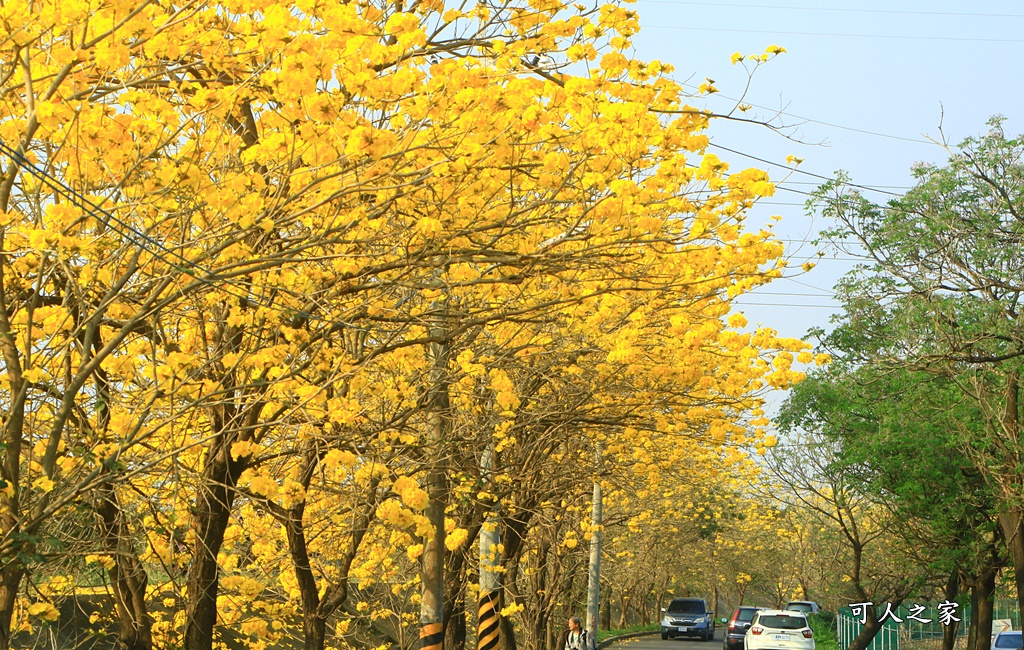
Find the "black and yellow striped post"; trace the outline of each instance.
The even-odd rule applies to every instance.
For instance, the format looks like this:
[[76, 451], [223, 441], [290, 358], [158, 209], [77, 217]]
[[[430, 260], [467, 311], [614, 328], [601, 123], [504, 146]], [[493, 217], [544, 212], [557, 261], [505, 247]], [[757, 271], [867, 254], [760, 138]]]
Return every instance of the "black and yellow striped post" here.
[[479, 599], [478, 610], [478, 619], [477, 650], [495, 650], [499, 644], [500, 638], [499, 611], [500, 590], [483, 593]]
[[441, 650], [444, 638], [443, 627], [441, 622], [422, 624], [420, 630], [420, 650]]

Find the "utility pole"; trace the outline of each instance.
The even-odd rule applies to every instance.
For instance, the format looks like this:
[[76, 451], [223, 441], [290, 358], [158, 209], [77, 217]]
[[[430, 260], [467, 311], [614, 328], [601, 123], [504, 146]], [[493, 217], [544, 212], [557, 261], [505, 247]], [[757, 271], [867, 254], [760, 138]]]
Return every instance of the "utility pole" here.
[[602, 530], [602, 492], [600, 482], [601, 448], [598, 442], [595, 453], [595, 478], [593, 486], [593, 493], [590, 552], [588, 578], [588, 598], [586, 624], [592, 647], [596, 648], [597, 630], [599, 618], [601, 546]]
[[447, 341], [446, 321], [442, 320], [430, 329], [430, 335], [436, 342], [428, 344], [432, 363], [428, 399], [428, 452], [433, 458], [427, 477], [426, 489], [430, 498], [424, 515], [430, 520], [432, 530], [429, 537], [425, 539], [421, 567], [420, 650], [443, 650], [444, 632], [443, 618], [445, 533], [444, 520], [447, 493], [445, 457], [451, 418], [449, 388], [450, 379], [449, 370], [450, 345]]
[[[478, 603], [478, 619], [477, 650], [494, 650], [500, 644], [500, 628], [499, 619], [501, 587], [500, 576], [497, 570], [499, 537], [498, 522], [493, 496], [489, 496], [489, 511], [482, 525], [479, 537], [479, 577], [480, 595]], [[492, 442], [483, 453], [481, 461], [481, 474], [485, 491], [489, 492], [492, 486], [492, 480], [494, 457], [494, 447]]]

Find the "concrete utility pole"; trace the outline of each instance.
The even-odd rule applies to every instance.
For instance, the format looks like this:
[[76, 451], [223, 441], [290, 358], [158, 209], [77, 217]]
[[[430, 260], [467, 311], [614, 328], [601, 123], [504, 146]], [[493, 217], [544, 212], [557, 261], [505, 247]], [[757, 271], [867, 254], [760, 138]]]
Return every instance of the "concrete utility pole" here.
[[[421, 560], [420, 650], [442, 650], [444, 637], [443, 626], [444, 566], [445, 538], [444, 519], [446, 500], [445, 446], [448, 439], [450, 423], [449, 373], [448, 366], [451, 346], [446, 342], [430, 343], [429, 351], [432, 359], [429, 393], [428, 432], [428, 448], [434, 456], [433, 463], [427, 475], [426, 488], [429, 498], [425, 514], [432, 524], [432, 534], [424, 540], [424, 550]], [[442, 326], [431, 327], [431, 336], [443, 342], [447, 333]]]
[[601, 459], [601, 448], [598, 442], [595, 454], [595, 471], [599, 473], [595, 478], [593, 486], [593, 493], [590, 552], [588, 579], [588, 600], [586, 620], [586, 625], [592, 646], [596, 648], [597, 630], [599, 618], [601, 546], [602, 530], [602, 506], [603, 502], [599, 474]]
[[[480, 596], [478, 603], [478, 619], [477, 650], [493, 650], [500, 644], [500, 628], [499, 619], [501, 587], [500, 576], [497, 570], [498, 562], [498, 546], [499, 542], [498, 519], [491, 498], [491, 508], [481, 528], [479, 546], [479, 574]], [[494, 451], [492, 443], [484, 452], [481, 461], [481, 474], [485, 491], [489, 491], [492, 485]]]

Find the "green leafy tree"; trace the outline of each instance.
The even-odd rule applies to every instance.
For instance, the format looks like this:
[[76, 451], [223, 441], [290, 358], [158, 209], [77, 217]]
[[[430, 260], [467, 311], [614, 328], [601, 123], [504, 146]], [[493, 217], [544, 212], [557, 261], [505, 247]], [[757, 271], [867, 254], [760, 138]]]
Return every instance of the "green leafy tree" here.
[[951, 440], [985, 481], [994, 501], [1000, 531], [1014, 568], [1019, 602], [1024, 603], [1024, 481], [1019, 399], [1024, 337], [1020, 307], [1024, 278], [1024, 140], [1005, 137], [1001, 118], [992, 118], [988, 134], [948, 148], [950, 156], [945, 166], [918, 165], [914, 171], [917, 181], [913, 189], [881, 206], [852, 191], [844, 176], [821, 187], [817, 194], [819, 208], [838, 224], [830, 234], [838, 241], [856, 242], [849, 252], [865, 255], [869, 262], [848, 276], [837, 289], [846, 306], [841, 321], [845, 335], [862, 338], [850, 360], [870, 364], [877, 370], [919, 371], [942, 380], [946, 389], [970, 402], [967, 414], [946, 421]]

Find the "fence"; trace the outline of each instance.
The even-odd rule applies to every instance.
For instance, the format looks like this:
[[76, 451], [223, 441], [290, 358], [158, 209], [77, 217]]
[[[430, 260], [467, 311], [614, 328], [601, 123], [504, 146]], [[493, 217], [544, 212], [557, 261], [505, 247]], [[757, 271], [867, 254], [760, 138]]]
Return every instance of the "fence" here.
[[[855, 618], [850, 608], [841, 608], [836, 617], [838, 644], [839, 650], [846, 650], [863, 628], [859, 617]], [[866, 650], [899, 650], [900, 644], [899, 626], [891, 620], [887, 620]]]
[[[917, 618], [931, 621], [927, 623], [909, 618], [911, 612], [908, 606], [902, 606], [894, 610], [897, 616], [902, 622], [898, 623], [890, 619], [886, 621], [867, 650], [900, 650], [901, 642], [904, 646], [915, 645], [909, 642], [924, 641], [943, 638], [944, 627], [941, 622], [937, 603], [919, 603], [924, 609], [915, 613]], [[840, 609], [836, 617], [836, 625], [839, 650], [846, 650], [863, 627], [859, 616], [855, 617], [848, 606]], [[1015, 600], [996, 599], [993, 605], [993, 620], [1009, 620], [1012, 629], [1017, 630], [1021, 629], [1021, 614]], [[957, 630], [957, 637], [967, 637], [972, 620], [972, 613], [970, 605], [960, 605], [955, 611], [956, 618], [960, 619]], [[875, 609], [879, 616], [885, 611], [883, 603]]]

